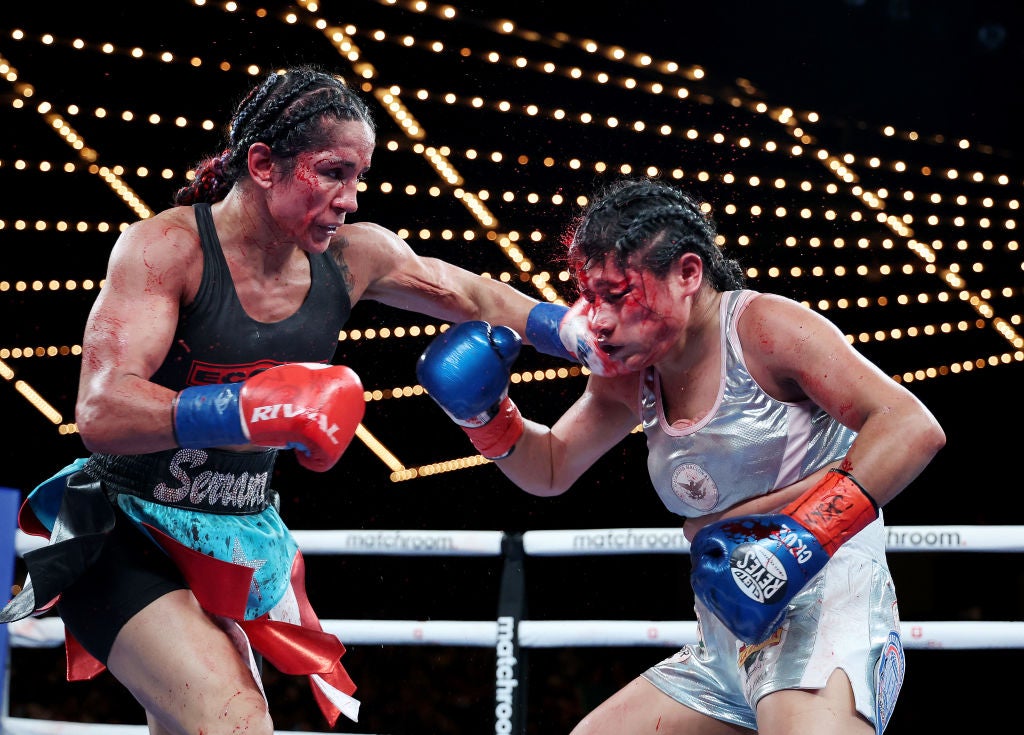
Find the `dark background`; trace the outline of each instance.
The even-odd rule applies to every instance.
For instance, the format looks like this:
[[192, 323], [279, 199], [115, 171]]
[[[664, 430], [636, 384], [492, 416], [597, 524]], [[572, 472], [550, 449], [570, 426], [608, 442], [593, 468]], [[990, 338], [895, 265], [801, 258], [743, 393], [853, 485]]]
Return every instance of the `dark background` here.
[[[357, 216], [407, 233], [415, 249], [494, 276], [516, 269], [383, 108], [374, 93], [394, 85], [425, 131], [424, 146], [446, 147], [467, 191], [489, 191], [494, 233], [522, 232], [521, 248], [538, 272], [558, 273], [559, 236], [577, 210], [572, 204], [625, 165], [683, 170], [681, 182], [711, 203], [728, 253], [757, 271], [749, 285], [818, 304], [847, 299], [852, 305], [826, 312], [884, 371], [907, 384], [937, 415], [949, 435], [947, 448], [886, 511], [889, 524], [1019, 524], [1023, 504], [1015, 469], [1020, 440], [1020, 347], [1001, 327], [1020, 331], [1022, 275], [1019, 227], [1024, 172], [1018, 140], [1024, 67], [1020, 3], [888, 0], [775, 2], [475, 3], [452, 21], [371, 0], [326, 1], [314, 15], [290, 3], [244, 4], [235, 12], [171, 1], [89, 3], [58, 13], [40, 3], [9, 4], [0, 20], [0, 58], [16, 71], [0, 83], [0, 248], [0, 359], [9, 371], [0, 385], [4, 429], [0, 483], [25, 491], [84, 451], [72, 425], [82, 329], [96, 290], [81, 287], [82, 279], [100, 280], [119, 225], [138, 216], [55, 132], [47, 115], [62, 114], [104, 167], [123, 166], [122, 179], [152, 211], [166, 207], [189, 167], [221, 146], [220, 129], [202, 130], [201, 119], [221, 124], [254, 78], [244, 71], [308, 62], [326, 65], [355, 84], [368, 62], [367, 96], [376, 107], [380, 143]], [[659, 505], [645, 473], [643, 439], [632, 435], [559, 499], [526, 497], [489, 465], [392, 483], [389, 469], [358, 440], [332, 472], [314, 476], [283, 455], [276, 478], [286, 520], [295, 529], [535, 529], [667, 526], [679, 523]], [[352, 645], [344, 661], [360, 687], [363, 721], [338, 730], [397, 734], [486, 732], [492, 725], [494, 651], [463, 648]], [[310, 597], [323, 618], [486, 619], [494, 618], [501, 565], [495, 560], [340, 556], [309, 559]], [[676, 556], [527, 559], [529, 618], [692, 619], [687, 563]], [[336, 355], [383, 397], [368, 404], [365, 426], [408, 468], [471, 456], [463, 434], [423, 395], [393, 398], [393, 389], [415, 386], [414, 364], [428, 337], [357, 338], [350, 331]], [[1022, 620], [1024, 589], [1015, 554], [892, 554], [904, 620]], [[1019, 651], [908, 651], [908, 676], [889, 734], [972, 726], [981, 701], [995, 722], [1008, 722], [1015, 678], [985, 675], [1017, 662]], [[643, 648], [530, 651], [530, 732], [563, 733], [605, 697], [670, 651]], [[141, 711], [107, 674], [91, 684], [64, 683], [61, 650], [12, 651], [10, 714], [81, 721], [143, 722]], [[267, 671], [268, 693], [279, 729], [324, 729], [305, 685]], [[582, 377], [515, 383], [511, 393], [529, 418], [554, 420], [582, 388]], [[773, 112], [789, 107], [810, 136], [806, 150], [851, 155], [855, 181], [843, 182], [813, 156], [789, 153], [794, 139], [784, 126], [754, 108], [761, 101]], [[348, 330], [424, 327], [432, 320], [366, 303], [356, 306]], [[621, 63], [579, 47], [581, 38], [680, 64], [680, 74]], [[887, 191], [886, 214], [913, 215], [913, 237], [894, 234], [859, 197], [858, 188]], [[350, 63], [310, 22], [353, 25], [361, 59]], [[555, 108], [622, 121], [617, 128], [550, 119]], [[55, 425], [17, 392], [22, 380], [62, 415]], [[515, 368], [525, 374], [560, 364], [525, 348]], [[933, 245], [936, 272], [927, 272], [912, 246], [914, 239]], [[673, 136], [629, 131], [634, 120], [673, 125]], [[666, 85], [660, 96], [624, 88], [626, 78]], [[534, 68], [544, 61], [583, 72], [581, 81]], [[491, 24], [501, 17], [515, 21], [521, 34], [496, 34]], [[85, 232], [57, 232], [57, 221], [89, 223]], [[76, 164], [72, 172], [39, 170], [43, 162]], [[893, 329], [937, 332], [893, 340]], [[965, 295], [981, 298], [990, 309], [974, 309]], [[699, 81], [684, 76], [695, 65], [705, 72]], [[442, 39], [444, 54], [424, 48]], [[512, 281], [537, 296], [530, 281]], [[786, 152], [765, 152], [766, 140]]]

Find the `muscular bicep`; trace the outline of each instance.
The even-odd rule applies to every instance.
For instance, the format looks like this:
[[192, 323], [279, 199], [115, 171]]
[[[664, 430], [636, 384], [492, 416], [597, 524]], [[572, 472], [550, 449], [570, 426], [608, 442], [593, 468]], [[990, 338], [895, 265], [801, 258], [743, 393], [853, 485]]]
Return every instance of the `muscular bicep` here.
[[605, 453], [626, 437], [639, 421], [623, 397], [632, 391], [631, 385], [635, 385], [635, 376], [624, 376], [620, 378], [599, 378], [591, 376], [586, 390], [551, 428], [528, 420], [524, 434], [509, 458], [498, 462], [499, 468], [521, 488], [533, 494], [543, 496], [557, 495], [567, 490]]
[[[912, 481], [946, 442], [944, 433], [932, 414], [914, 395], [854, 349], [838, 329], [823, 317], [792, 302], [777, 298], [755, 313], [760, 319], [741, 327], [745, 353], [752, 375], [770, 392], [781, 385], [783, 394], [794, 385], [796, 394], [782, 400], [810, 399], [843, 424], [858, 433], [842, 462], [842, 468], [852, 473], [879, 505], [884, 505]], [[752, 306], [763, 300], [763, 295], [752, 302]]]
[[508, 325], [523, 334], [528, 312], [537, 302], [509, 285], [477, 274], [442, 260], [418, 255], [407, 243], [392, 232], [376, 225], [362, 223], [347, 230], [340, 254], [351, 270], [356, 287], [356, 298], [366, 298], [394, 307], [453, 322], [477, 319]]
[[[614, 392], [588, 389], [552, 427], [553, 462], [557, 484], [567, 486], [573, 483], [602, 456], [625, 438], [639, 424], [639, 419], [631, 408], [616, 397]], [[606, 382], [610, 379], [590, 377], [590, 382]], [[627, 381], [635, 376], [625, 376]]]
[[115, 381], [121, 376], [130, 375], [147, 379], [156, 371], [167, 352], [175, 327], [178, 311], [178, 303], [175, 297], [163, 291], [146, 288], [139, 290], [131, 282], [139, 275], [131, 268], [113, 268], [89, 315], [83, 339], [83, 380], [89, 383], [96, 382], [102, 385]]
[[168, 405], [174, 393], [148, 381], [165, 357], [173, 336], [189, 271], [180, 246], [167, 241], [166, 232], [161, 230], [163, 239], [150, 239], [156, 228], [148, 227], [124, 233], [112, 250], [105, 283], [88, 317], [83, 340], [82, 364], [76, 413], [83, 440], [94, 450], [115, 451], [138, 448], [132, 441], [145, 442], [148, 435], [159, 435], [169, 428]]
[[891, 379], [856, 350], [834, 324], [823, 316], [793, 301], [770, 295], [762, 295], [753, 301], [741, 321], [741, 338], [745, 358], [751, 373], [765, 391], [778, 400], [796, 402], [809, 399], [849, 428], [859, 431], [869, 415], [887, 402], [898, 398], [901, 391]]

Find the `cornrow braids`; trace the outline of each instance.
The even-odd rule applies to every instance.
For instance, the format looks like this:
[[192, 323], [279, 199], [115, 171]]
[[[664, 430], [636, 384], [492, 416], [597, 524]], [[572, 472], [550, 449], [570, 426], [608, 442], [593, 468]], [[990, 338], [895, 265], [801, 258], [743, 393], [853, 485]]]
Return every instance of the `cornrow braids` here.
[[269, 73], [260, 84], [248, 91], [236, 108], [227, 127], [227, 146], [219, 155], [201, 160], [196, 166], [194, 179], [175, 193], [174, 203], [179, 205], [218, 201], [224, 198], [235, 182], [247, 174], [248, 149], [255, 143], [266, 143], [273, 154], [287, 164], [299, 154], [325, 145], [332, 131], [327, 122], [344, 121], [362, 121], [375, 133], [375, 124], [371, 110], [359, 95], [337, 77], [311, 66], [300, 66], [281, 72]]
[[703, 259], [706, 274], [712, 286], [719, 290], [739, 289], [746, 285], [743, 270], [736, 260], [726, 258], [716, 243], [717, 232], [713, 219], [703, 212], [697, 200], [683, 190], [654, 179], [620, 179], [606, 186], [586, 207], [566, 239], [568, 243], [567, 259], [578, 274], [596, 262], [603, 262], [607, 255], [613, 254], [616, 264], [624, 269], [630, 266], [645, 268], [660, 277], [665, 275], [673, 263], [686, 253], [695, 253]]

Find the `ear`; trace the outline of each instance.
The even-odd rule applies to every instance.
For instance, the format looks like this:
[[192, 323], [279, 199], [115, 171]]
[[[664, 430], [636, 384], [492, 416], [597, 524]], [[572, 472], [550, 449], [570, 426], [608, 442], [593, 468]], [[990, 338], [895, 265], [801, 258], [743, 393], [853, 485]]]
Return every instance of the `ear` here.
[[247, 156], [248, 170], [251, 179], [260, 187], [269, 188], [272, 182], [273, 164], [273, 156], [270, 148], [266, 143], [258, 142], [250, 145]]
[[689, 252], [682, 255], [677, 262], [678, 273], [678, 277], [685, 293], [695, 293], [699, 288], [702, 282], [703, 276], [703, 260], [695, 253]]

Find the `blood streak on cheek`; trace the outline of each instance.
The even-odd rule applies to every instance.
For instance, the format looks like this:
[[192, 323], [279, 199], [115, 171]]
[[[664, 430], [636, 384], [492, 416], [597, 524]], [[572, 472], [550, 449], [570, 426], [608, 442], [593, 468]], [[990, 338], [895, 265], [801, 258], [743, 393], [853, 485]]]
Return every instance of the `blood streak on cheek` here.
[[651, 320], [651, 310], [646, 303], [643, 302], [638, 298], [630, 294], [623, 302], [621, 309], [622, 318], [638, 322], [646, 322]]
[[318, 184], [318, 178], [313, 170], [306, 165], [296, 166], [295, 173], [295, 179], [307, 186], [310, 192], [314, 191]]

